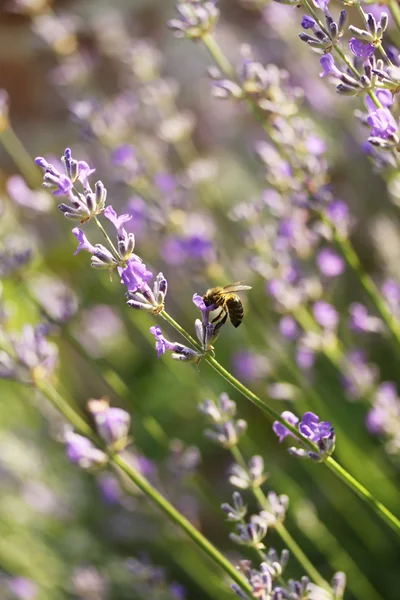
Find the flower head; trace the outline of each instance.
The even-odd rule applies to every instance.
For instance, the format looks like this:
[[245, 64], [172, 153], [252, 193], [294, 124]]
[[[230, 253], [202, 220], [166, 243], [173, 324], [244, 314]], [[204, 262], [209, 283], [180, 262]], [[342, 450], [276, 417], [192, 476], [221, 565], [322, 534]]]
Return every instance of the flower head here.
[[110, 407], [107, 400], [91, 400], [88, 404], [88, 408], [94, 419], [97, 431], [99, 435], [109, 448], [115, 451], [121, 451], [126, 447], [128, 440], [128, 434], [131, 421], [130, 415], [124, 410], [120, 408]]
[[336, 277], [343, 273], [345, 266], [344, 260], [335, 252], [328, 248], [323, 248], [318, 252], [316, 260], [317, 265], [320, 271], [324, 276], [329, 277]]
[[107, 461], [107, 457], [106, 454], [94, 446], [90, 440], [72, 431], [67, 431], [64, 436], [67, 457], [69, 461], [85, 469], [90, 469], [104, 466]]
[[332, 55], [328, 53], [323, 55], [320, 59], [320, 63], [323, 70], [320, 74], [320, 77], [325, 77], [329, 75], [337, 78], [341, 78], [342, 74], [340, 70], [336, 66]]
[[352, 53], [356, 56], [365, 60], [374, 53], [375, 47], [371, 44], [360, 40], [352, 36], [349, 41], [349, 47]]
[[318, 416], [311, 412], [306, 412], [303, 416], [298, 426], [300, 433], [305, 437], [309, 439], [313, 442], [317, 442], [326, 438], [330, 437], [332, 430], [332, 426], [329, 422], [325, 421], [320, 421]]
[[156, 349], [158, 357], [159, 357], [167, 351], [172, 351], [172, 358], [175, 360], [188, 362], [193, 361], [197, 362], [202, 357], [197, 352], [177, 342], [169, 342], [163, 335], [160, 326], [152, 326], [149, 331], [156, 338]]
[[139, 259], [133, 258], [128, 260], [125, 268], [120, 268], [119, 273], [121, 277], [121, 281], [127, 288], [128, 292], [133, 292], [146, 290], [148, 286], [147, 282], [152, 279], [153, 275], [147, 268], [146, 265]]

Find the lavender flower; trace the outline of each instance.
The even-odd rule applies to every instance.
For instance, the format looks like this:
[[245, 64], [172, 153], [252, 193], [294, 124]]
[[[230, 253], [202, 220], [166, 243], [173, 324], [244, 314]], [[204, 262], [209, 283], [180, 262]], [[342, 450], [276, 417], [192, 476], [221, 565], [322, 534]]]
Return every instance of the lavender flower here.
[[349, 326], [351, 330], [358, 333], [363, 332], [380, 333], [385, 329], [382, 321], [380, 318], [369, 315], [366, 307], [360, 303], [353, 303], [349, 308]]
[[[278, 437], [280, 443], [289, 435], [294, 435], [279, 422], [275, 421], [273, 424], [272, 428], [274, 432]], [[291, 411], [285, 411], [281, 413], [281, 417], [291, 425], [296, 425], [299, 420]]]
[[64, 433], [64, 439], [66, 447], [66, 454], [69, 461], [81, 467], [81, 468], [91, 470], [101, 468], [106, 464], [107, 460], [106, 454], [94, 446], [90, 440], [69, 430]]
[[264, 471], [264, 462], [262, 456], [257, 455], [250, 458], [248, 465], [246, 469], [236, 463], [231, 467], [230, 472], [229, 480], [232, 485], [240, 489], [257, 488], [261, 486], [267, 478], [268, 476]]
[[215, 324], [209, 320], [210, 313], [215, 309], [215, 305], [207, 306], [200, 295], [194, 293], [192, 301], [201, 312], [201, 322], [198, 318], [195, 322], [195, 329], [197, 337], [201, 344], [204, 351], [206, 352], [210, 350], [213, 352], [213, 345], [217, 338], [223, 323], [219, 319]]
[[7, 586], [11, 592], [12, 596], [16, 600], [33, 600], [37, 597], [39, 592], [38, 587], [33, 581], [24, 577], [12, 577], [7, 582]]
[[335, 252], [328, 248], [324, 248], [318, 252], [316, 262], [319, 269], [321, 273], [325, 276], [330, 278], [336, 277], [342, 274], [344, 270], [344, 262], [342, 258]]
[[214, 0], [184, 0], [176, 3], [176, 8], [179, 13], [179, 18], [168, 20], [168, 27], [173, 31], [175, 36], [179, 38], [183, 38], [198, 39], [210, 32], [218, 20], [219, 15], [219, 11]]
[[25, 325], [19, 335], [13, 334], [8, 337], [7, 342], [9, 344], [10, 352], [4, 351], [0, 352], [0, 378], [12, 379], [26, 383], [31, 383], [40, 379], [48, 379], [56, 368], [58, 355], [57, 348], [46, 340], [46, 327], [40, 324], [34, 328], [29, 325]]
[[167, 351], [171, 351], [172, 353], [171, 357], [175, 360], [187, 362], [194, 362], [198, 363], [202, 355], [195, 351], [177, 342], [169, 342], [163, 335], [159, 326], [154, 326], [150, 328], [150, 333], [156, 338], [156, 349], [158, 357], [159, 357]]
[[384, 437], [386, 450], [391, 454], [400, 454], [400, 399], [397, 392], [396, 384], [388, 381], [380, 384], [377, 389], [373, 400], [372, 407], [369, 411], [366, 418], [366, 427], [372, 435], [379, 435]]
[[339, 318], [338, 313], [332, 305], [328, 303], [323, 301], [319, 301], [313, 305], [312, 311], [315, 319], [318, 324], [323, 328], [331, 331], [335, 330], [338, 324]]
[[221, 504], [221, 509], [225, 512], [227, 516], [227, 520], [231, 522], [241, 522], [245, 517], [247, 513], [247, 508], [244, 503], [242, 496], [239, 492], [235, 491], [232, 496], [233, 501], [232, 505], [225, 503]]
[[51, 197], [46, 192], [42, 191], [31, 190], [27, 185], [24, 179], [18, 175], [14, 175], [8, 178], [6, 185], [7, 192], [11, 200], [19, 207], [25, 210], [40, 213], [46, 213], [50, 211], [52, 207]]
[[223, 393], [219, 396], [217, 404], [211, 400], [207, 399], [202, 402], [198, 407], [200, 412], [205, 415], [211, 427], [205, 430], [204, 434], [209, 439], [225, 448], [230, 448], [236, 445], [239, 439], [244, 433], [247, 427], [247, 422], [242, 419], [235, 420], [234, 418], [236, 411], [236, 404], [229, 398], [227, 394]]
[[342, 370], [343, 374], [341, 380], [344, 388], [351, 399], [359, 399], [369, 394], [375, 384], [378, 374], [377, 366], [367, 363], [365, 353], [361, 350], [353, 350], [348, 352], [343, 361]]
[[[96, 182], [93, 192], [88, 179], [94, 171], [85, 161], [77, 161], [72, 158], [71, 150], [67, 148], [62, 158], [65, 174], [60, 173], [57, 168], [42, 157], [36, 157], [35, 162], [44, 170], [43, 187], [53, 189], [53, 195], [58, 196], [64, 196], [68, 199], [69, 204], [61, 203], [58, 208], [66, 217], [73, 220], [77, 220], [83, 223], [89, 220], [103, 211], [105, 206], [107, 191], [101, 181]], [[79, 182], [83, 192], [79, 192], [76, 187]]]
[[332, 427], [330, 423], [326, 421], [321, 421], [320, 423], [318, 416], [311, 412], [306, 412], [298, 425], [299, 432], [305, 437], [316, 443], [330, 437], [332, 433]]
[[116, 452], [122, 451], [128, 445], [128, 436], [131, 419], [129, 413], [122, 409], [118, 408], [110, 407], [107, 400], [90, 400], [88, 404], [88, 409], [93, 417], [97, 431], [100, 437], [111, 451]]
[[267, 527], [264, 522], [262, 524], [250, 522], [246, 524], [236, 524], [237, 533], [229, 533], [229, 539], [233, 542], [242, 545], [254, 548], [258, 550], [263, 550], [265, 547], [262, 541], [267, 533]]
[[[293, 425], [297, 425], [300, 435], [296, 440], [301, 442], [301, 436], [308, 439], [316, 444], [319, 452], [307, 451], [303, 448], [299, 448], [293, 447], [288, 450], [290, 454], [303, 458], [307, 457], [316, 461], [320, 461], [331, 455], [334, 450], [335, 444], [335, 435], [333, 427], [329, 422], [323, 421], [320, 422], [318, 416], [311, 412], [306, 412], [299, 423], [298, 418], [289, 411], [284, 411], [281, 416], [289, 423]], [[278, 436], [280, 443], [289, 435], [296, 437], [279, 422], [275, 421], [272, 426], [274, 433]]]

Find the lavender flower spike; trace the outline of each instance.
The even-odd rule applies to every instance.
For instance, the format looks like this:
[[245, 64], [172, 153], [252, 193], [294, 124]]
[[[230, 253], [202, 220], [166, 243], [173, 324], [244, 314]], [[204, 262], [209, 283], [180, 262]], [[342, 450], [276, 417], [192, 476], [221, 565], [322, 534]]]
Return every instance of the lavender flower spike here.
[[[44, 171], [43, 180], [43, 187], [53, 189], [53, 195], [58, 196], [64, 196], [68, 199], [69, 203], [62, 203], [58, 207], [65, 217], [73, 220], [77, 220], [82, 223], [99, 214], [104, 210], [107, 192], [102, 182], [98, 181], [95, 185], [94, 192], [89, 183], [89, 177], [94, 171], [85, 161], [78, 161], [72, 158], [71, 150], [67, 147], [61, 160], [63, 164], [65, 173], [60, 173], [57, 168], [50, 163], [43, 157], [37, 157], [34, 162]], [[79, 182], [81, 191], [76, 187]]]
[[68, 460], [73, 463], [76, 464], [85, 469], [94, 469], [99, 468], [105, 465], [107, 461], [107, 457], [106, 454], [94, 446], [90, 440], [69, 430], [64, 434], [64, 438], [66, 446], [66, 452]]
[[156, 349], [158, 357], [159, 357], [167, 351], [172, 351], [172, 358], [175, 360], [189, 362], [195, 361], [194, 362], [198, 363], [201, 357], [201, 354], [177, 342], [169, 342], [163, 335], [160, 326], [152, 326], [149, 331], [156, 338]]
[[128, 434], [131, 421], [130, 415], [124, 410], [119, 408], [111, 407], [106, 399], [99, 400], [90, 400], [88, 404], [88, 408], [94, 419], [97, 431], [99, 435], [106, 444], [109, 449], [115, 452], [120, 452], [127, 446], [128, 440]]
[[100, 269], [113, 269], [119, 264], [118, 262], [107, 248], [101, 244], [97, 244], [94, 246], [90, 243], [83, 231], [79, 228], [75, 228], [71, 231], [78, 241], [78, 246], [74, 254], [76, 254], [81, 250], [85, 250], [92, 254], [91, 265], [93, 268]]
[[198, 318], [195, 322], [195, 326], [196, 334], [205, 352], [211, 350], [213, 353], [213, 345], [220, 331], [221, 325], [221, 321], [218, 321], [215, 325], [209, 321], [209, 314], [215, 309], [215, 305], [206, 306], [201, 296], [196, 293], [193, 296], [193, 302], [201, 312], [202, 317], [201, 322]]

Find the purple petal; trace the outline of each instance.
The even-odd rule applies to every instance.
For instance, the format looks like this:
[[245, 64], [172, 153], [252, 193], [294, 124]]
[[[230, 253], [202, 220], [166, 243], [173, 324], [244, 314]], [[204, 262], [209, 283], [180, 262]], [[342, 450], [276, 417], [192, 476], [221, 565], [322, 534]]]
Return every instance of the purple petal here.
[[73, 235], [75, 236], [79, 243], [77, 248], [73, 255], [75, 255], [81, 250], [86, 250], [92, 254], [96, 251], [96, 249], [88, 240], [86, 236], [83, 231], [79, 228], [74, 228], [72, 231]]
[[353, 37], [349, 41], [349, 47], [351, 51], [354, 55], [363, 59], [366, 59], [374, 53], [375, 49], [373, 45], [369, 43], [362, 42], [362, 41]]

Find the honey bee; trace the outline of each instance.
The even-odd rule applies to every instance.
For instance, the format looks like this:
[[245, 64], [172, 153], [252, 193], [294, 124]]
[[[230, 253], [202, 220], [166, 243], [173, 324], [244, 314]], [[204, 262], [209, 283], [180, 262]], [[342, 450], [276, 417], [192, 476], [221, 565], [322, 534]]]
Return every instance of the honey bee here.
[[215, 308], [222, 308], [218, 314], [212, 321], [212, 323], [219, 321], [216, 327], [220, 328], [227, 320], [228, 315], [233, 326], [236, 328], [241, 324], [244, 314], [242, 302], [236, 292], [250, 290], [251, 286], [243, 285], [241, 281], [222, 287], [209, 288], [203, 296], [203, 301], [206, 306], [215, 305]]

